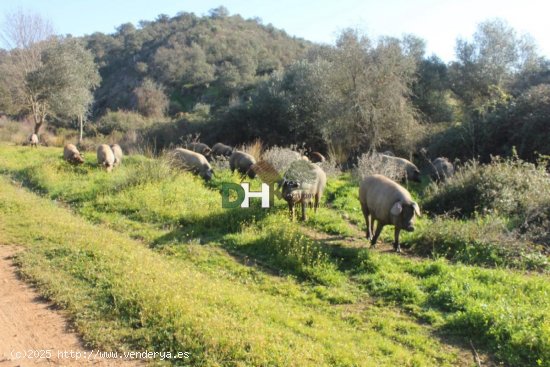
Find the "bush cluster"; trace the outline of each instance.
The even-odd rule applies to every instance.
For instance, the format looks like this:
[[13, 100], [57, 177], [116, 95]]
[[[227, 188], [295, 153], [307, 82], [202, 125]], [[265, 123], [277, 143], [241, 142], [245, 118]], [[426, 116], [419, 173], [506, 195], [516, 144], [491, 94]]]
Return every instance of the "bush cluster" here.
[[138, 130], [151, 125], [154, 123], [142, 115], [134, 112], [118, 110], [120, 111], [108, 111], [95, 123], [86, 126], [90, 133], [99, 133], [105, 135], [110, 134], [115, 131], [126, 132], [132, 130]]
[[428, 226], [415, 233], [413, 242], [416, 250], [422, 253], [431, 253], [461, 262], [497, 266], [508, 266], [541, 270], [548, 269], [548, 258], [544, 254], [550, 247], [550, 178], [542, 164], [537, 165], [525, 162], [517, 158], [508, 159], [494, 158], [490, 164], [481, 165], [476, 161], [470, 161], [457, 171], [456, 175], [441, 184], [432, 183], [427, 189], [422, 209], [432, 214], [446, 214], [452, 218], [438, 217]]
[[475, 161], [470, 161], [457, 171], [455, 175], [443, 184], [431, 184], [427, 189], [424, 203], [424, 209], [437, 214], [449, 213], [463, 217], [471, 217], [476, 213], [487, 214], [491, 213], [508, 216], [515, 217], [523, 222], [534, 222], [548, 214], [546, 209], [550, 204], [550, 177], [542, 166], [528, 163], [516, 158], [508, 159], [494, 158], [490, 164], [482, 165]]

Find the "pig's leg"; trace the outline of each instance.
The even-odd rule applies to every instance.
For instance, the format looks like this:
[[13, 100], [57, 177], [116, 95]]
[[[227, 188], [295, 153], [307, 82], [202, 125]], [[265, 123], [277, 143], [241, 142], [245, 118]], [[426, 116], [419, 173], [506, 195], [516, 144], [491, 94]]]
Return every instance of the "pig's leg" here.
[[362, 210], [365, 220], [367, 228], [366, 233], [367, 240], [371, 240], [372, 238], [372, 222], [371, 218], [370, 213], [366, 204], [361, 203], [361, 206]]
[[396, 228], [395, 227], [394, 236], [394, 250], [399, 253], [401, 252], [401, 250], [399, 240], [400, 229]]
[[374, 236], [371, 241], [371, 247], [374, 248], [375, 248], [377, 240], [384, 226], [377, 219], [377, 224]]
[[319, 194], [316, 194], [314, 198], [314, 212], [316, 213], [319, 206]]

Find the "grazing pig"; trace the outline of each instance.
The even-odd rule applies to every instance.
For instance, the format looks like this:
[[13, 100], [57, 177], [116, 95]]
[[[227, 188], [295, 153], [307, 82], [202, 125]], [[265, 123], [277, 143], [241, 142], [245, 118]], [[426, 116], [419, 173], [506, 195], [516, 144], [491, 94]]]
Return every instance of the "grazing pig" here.
[[229, 146], [219, 142], [212, 147], [212, 153], [217, 156], [219, 156], [230, 157], [233, 151], [233, 148]]
[[253, 167], [256, 163], [255, 158], [251, 155], [242, 151], [234, 150], [230, 157], [229, 162], [231, 171], [236, 170], [243, 175], [247, 175], [251, 178], [254, 178], [256, 174], [253, 169]]
[[206, 157], [209, 157], [212, 151], [210, 147], [206, 144], [198, 142], [191, 142], [186, 145], [187, 149], [201, 154]]
[[115, 157], [114, 166], [120, 165], [122, 162], [123, 156], [123, 152], [119, 144], [114, 144], [110, 146]]
[[39, 142], [38, 135], [34, 133], [29, 136], [29, 142], [31, 147], [37, 147]]
[[444, 157], [439, 157], [432, 161], [432, 171], [431, 176], [433, 180], [438, 181], [443, 181], [450, 177], [454, 174], [454, 167], [452, 163], [448, 161], [448, 159]]
[[65, 160], [70, 163], [73, 164], [82, 164], [84, 161], [83, 157], [80, 153], [75, 145], [69, 143], [64, 146], [64, 150], [63, 155]]
[[317, 152], [313, 152], [309, 154], [309, 158], [311, 162], [316, 163], [320, 163], [325, 162], [326, 159], [325, 158], [321, 153]]
[[[359, 193], [359, 198], [367, 227], [367, 238], [371, 240], [371, 246], [375, 247], [378, 238], [382, 230], [385, 225], [394, 225], [395, 231], [394, 248], [397, 252], [401, 252], [399, 241], [399, 234], [402, 229], [411, 232], [414, 230], [414, 223], [415, 215], [420, 216], [420, 210], [418, 204], [412, 200], [410, 193], [404, 188], [397, 183], [386, 177], [381, 175], [373, 175], [365, 177], [360, 184]], [[373, 237], [372, 233], [375, 219], [378, 223]]]
[[102, 144], [98, 146], [97, 151], [97, 156], [98, 164], [103, 167], [109, 172], [113, 169], [115, 161], [115, 157], [113, 152], [110, 146], [106, 144]]
[[172, 155], [173, 159], [173, 163], [178, 167], [183, 168], [200, 175], [205, 181], [209, 181], [212, 177], [213, 173], [212, 169], [209, 163], [206, 158], [202, 154], [186, 149], [178, 148], [174, 150]]
[[391, 156], [383, 154], [379, 154], [381, 161], [385, 164], [391, 164], [395, 165], [398, 169], [403, 170], [404, 175], [407, 180], [413, 181], [420, 182], [420, 172], [416, 166], [410, 161], [403, 158]]
[[290, 167], [285, 174], [281, 185], [283, 198], [288, 202], [291, 219], [294, 219], [295, 205], [301, 202], [302, 214], [302, 221], [307, 220], [306, 211], [306, 205], [311, 206], [312, 199], [314, 203], [313, 207], [316, 212], [326, 184], [326, 174], [319, 166], [310, 162], [303, 160], [298, 160], [291, 163]]

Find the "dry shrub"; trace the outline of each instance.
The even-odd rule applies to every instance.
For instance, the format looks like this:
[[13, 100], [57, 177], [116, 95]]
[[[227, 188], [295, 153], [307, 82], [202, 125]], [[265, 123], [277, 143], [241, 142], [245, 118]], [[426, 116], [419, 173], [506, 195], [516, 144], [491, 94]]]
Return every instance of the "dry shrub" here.
[[282, 174], [287, 171], [291, 164], [293, 162], [301, 158], [302, 154], [295, 150], [296, 146], [285, 147], [273, 146], [265, 151], [262, 156], [262, 160], [271, 164], [278, 172]]
[[395, 181], [399, 181], [403, 179], [405, 175], [403, 168], [391, 160], [384, 160], [379, 153], [375, 152], [364, 153], [359, 159], [354, 173], [356, 178], [360, 180], [367, 176], [375, 174], [381, 174]]
[[21, 122], [8, 119], [4, 117], [0, 119], [0, 141], [12, 142], [17, 145], [24, 145], [28, 144], [28, 140], [29, 136], [33, 133], [33, 124], [29, 121], [23, 121]]
[[46, 131], [39, 135], [39, 139], [41, 140], [42, 144], [46, 146], [61, 147], [65, 146], [67, 143], [71, 143], [75, 144], [78, 140], [78, 134], [75, 130], [70, 130], [60, 129], [55, 133], [49, 132], [51, 131]]
[[154, 158], [158, 156], [159, 154], [156, 146], [154, 142], [141, 142], [141, 143], [134, 146], [131, 146], [130, 151], [129, 149], [128, 154], [139, 154], [149, 158]]
[[256, 160], [256, 161], [260, 161], [262, 156], [263, 144], [261, 140], [257, 138], [254, 142], [247, 144], [242, 145], [240, 149], [238, 150], [241, 150], [253, 156]]
[[132, 129], [124, 133], [121, 138], [117, 141], [112, 142], [111, 144], [118, 143], [126, 154], [142, 154], [148, 156], [152, 156], [155, 149], [145, 142], [142, 135], [137, 131]]
[[346, 149], [345, 149], [340, 145], [335, 145], [331, 143], [329, 143], [328, 150], [328, 159], [336, 163], [335, 164], [340, 166], [345, 163], [348, 159], [349, 154], [348, 153]]
[[333, 157], [329, 155], [329, 157], [325, 159], [325, 161], [321, 163], [318, 163], [320, 167], [321, 167], [328, 177], [333, 177], [338, 175], [342, 173], [340, 166], [337, 162], [337, 161], [332, 158]]
[[183, 148], [184, 147], [188, 146], [188, 144], [192, 143], [196, 143], [200, 142], [200, 133], [195, 133], [193, 134], [187, 134], [184, 138], [183, 136], [178, 140], [181, 140]]
[[150, 126], [156, 122], [158, 122], [143, 116], [135, 112], [119, 110], [120, 111], [113, 111], [107, 110], [107, 112], [94, 123], [85, 125], [85, 129], [104, 135], [108, 135], [116, 131], [125, 132], [131, 130], [136, 130], [145, 128]]

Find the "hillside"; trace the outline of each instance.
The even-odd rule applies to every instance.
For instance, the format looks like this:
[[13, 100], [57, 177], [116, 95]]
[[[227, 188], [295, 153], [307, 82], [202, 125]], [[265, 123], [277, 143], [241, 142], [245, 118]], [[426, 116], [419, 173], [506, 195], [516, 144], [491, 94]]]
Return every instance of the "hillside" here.
[[114, 34], [95, 33], [83, 38], [100, 68], [102, 83], [95, 93], [95, 115], [101, 114], [107, 109], [115, 110], [122, 109], [132, 110], [137, 107], [133, 90], [140, 86], [145, 78], [151, 79], [165, 89], [165, 93], [170, 99], [170, 111], [172, 115], [182, 111], [189, 111], [198, 102], [217, 106], [225, 104], [256, 84], [260, 80], [274, 71], [281, 70], [290, 63], [303, 57], [311, 46], [309, 42], [288, 36], [285, 32], [270, 25], [263, 25], [258, 19], [244, 19], [239, 15], [230, 15], [224, 7], [211, 11], [209, 16], [199, 17], [192, 13], [183, 12], [172, 18], [161, 14], [155, 21], [143, 21], [137, 26], [129, 23], [119, 26]]

